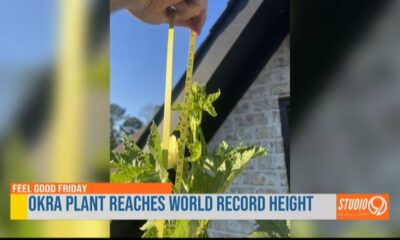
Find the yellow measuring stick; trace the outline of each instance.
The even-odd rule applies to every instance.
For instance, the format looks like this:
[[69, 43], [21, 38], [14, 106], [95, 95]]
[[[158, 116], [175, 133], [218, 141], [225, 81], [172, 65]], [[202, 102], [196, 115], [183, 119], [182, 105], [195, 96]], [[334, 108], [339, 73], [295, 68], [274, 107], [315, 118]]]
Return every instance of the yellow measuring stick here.
[[[163, 125], [162, 140], [162, 144], [161, 149], [168, 152], [169, 144], [170, 127], [171, 109], [171, 103], [172, 81], [172, 77], [173, 55], [174, 30], [173, 22], [171, 21], [168, 32], [168, 43], [167, 50], [166, 73], [165, 90], [164, 109]], [[167, 161], [166, 161], [164, 166], [167, 166]], [[162, 159], [167, 160], [169, 159]]]
[[[187, 127], [183, 127], [181, 131], [179, 145], [178, 144], [179, 150], [179, 156], [178, 161], [176, 167], [176, 172], [175, 185], [176, 193], [181, 193], [182, 180], [184, 161], [185, 148], [185, 144], [187, 141], [188, 134], [186, 131]], [[189, 46], [188, 59], [187, 64], [186, 77], [184, 93], [184, 102], [187, 102], [190, 94], [192, 82], [193, 67], [195, 50], [196, 34], [193, 32], [191, 32], [190, 37]], [[187, 126], [185, 125], [189, 123], [186, 115], [186, 113], [181, 113], [181, 122], [182, 126]]]
[[[171, 10], [171, 19], [168, 31], [167, 59], [166, 62], [166, 72], [165, 91], [164, 108], [163, 127], [161, 148], [162, 150], [162, 159], [164, 166], [168, 166], [168, 156], [169, 140], [170, 130], [171, 108], [172, 79], [173, 57], [174, 30], [174, 20], [175, 12]], [[158, 237], [163, 238], [164, 220], [156, 220], [156, 227], [158, 231]]]
[[[166, 76], [165, 91], [164, 108], [163, 127], [161, 148], [162, 150], [162, 159], [164, 166], [168, 166], [168, 153], [169, 145], [171, 110], [172, 77], [173, 61], [173, 53], [174, 31], [174, 21], [175, 13], [176, 12], [172, 11], [168, 34], [167, 58], [166, 65]], [[189, 50], [187, 66], [185, 88], [184, 97], [186, 102], [188, 97], [189, 97], [192, 79], [194, 58], [195, 46], [196, 34], [193, 32], [191, 32], [189, 46]], [[176, 190], [180, 193], [182, 181], [183, 168], [184, 162], [184, 158], [180, 157], [177, 163], [175, 184]], [[158, 237], [163, 238], [164, 220], [156, 220], [156, 227], [158, 231]], [[185, 140], [187, 137], [187, 133], [183, 133], [181, 136], [182, 142], [186, 142]], [[180, 154], [184, 154], [184, 149], [181, 149]], [[180, 148], [185, 148], [185, 146], [181, 144]], [[187, 121], [187, 119], [183, 118], [183, 121]]]

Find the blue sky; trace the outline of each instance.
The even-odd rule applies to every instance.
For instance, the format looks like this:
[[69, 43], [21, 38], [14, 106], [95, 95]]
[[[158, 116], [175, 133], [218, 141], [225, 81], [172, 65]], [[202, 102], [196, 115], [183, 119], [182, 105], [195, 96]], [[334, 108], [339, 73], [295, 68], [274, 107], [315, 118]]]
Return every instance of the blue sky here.
[[27, 72], [45, 67], [54, 59], [55, 52], [57, 47], [56, 42], [58, 19], [58, 1], [50, 0], [4, 0], [0, 2], [0, 8], [1, 12], [0, 17], [0, 139], [3, 133], [7, 131], [8, 126], [13, 123], [13, 118], [18, 111], [28, 92], [38, 79], [29, 77], [31, 75], [26, 75]]
[[46, 64], [54, 57], [56, 46], [56, 40], [57, 30], [55, 27], [58, 23], [57, 12], [57, 1], [49, 0], [8, 0], [6, 1], [0, 1], [0, 7], [1, 11], [0, 18], [0, 63], [8, 66], [19, 67], [34, 66]]
[[[166, 57], [167, 35], [168, 26], [166, 24], [157, 26], [145, 24], [134, 18], [126, 11], [119, 11], [111, 15], [110, 22], [110, 102], [115, 103], [126, 109], [128, 114], [141, 118], [143, 120], [140, 112], [144, 105], [150, 104], [161, 105], [164, 98], [165, 66]], [[189, 29], [178, 27], [175, 30], [173, 78], [173, 85], [175, 85], [184, 72], [186, 67], [186, 63], [189, 37]], [[208, 16], [202, 33], [197, 39], [196, 50], [207, 36], [210, 29], [226, 7], [227, 5], [227, 0], [210, 0], [208, 6]]]
[[[10, 122], [25, 91], [23, 87], [26, 81], [32, 82], [31, 78], [17, 78], [16, 74], [31, 69], [40, 69], [53, 61], [57, 50], [57, 41], [59, 20], [58, 1], [50, 0], [9, 0], [0, 2], [1, 11], [0, 18], [0, 135]], [[167, 36], [167, 25], [154, 26], [145, 24], [134, 18], [127, 11], [119, 11], [110, 16], [110, 65], [111, 70], [110, 77], [110, 101], [126, 108], [128, 114], [140, 117], [140, 111], [145, 104], [162, 104], [164, 96], [165, 67]], [[189, 30], [177, 27], [175, 37], [174, 79], [174, 85], [185, 71], [189, 36]], [[210, 29], [226, 7], [227, 0], [209, 0], [208, 17], [202, 34], [198, 37], [197, 46], [206, 38]]]

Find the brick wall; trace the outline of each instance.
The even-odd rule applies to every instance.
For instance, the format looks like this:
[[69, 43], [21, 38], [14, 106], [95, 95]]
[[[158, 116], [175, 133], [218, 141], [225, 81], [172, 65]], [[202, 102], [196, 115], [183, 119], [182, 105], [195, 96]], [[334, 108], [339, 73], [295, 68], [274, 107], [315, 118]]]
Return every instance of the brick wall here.
[[[281, 131], [279, 106], [278, 101], [279, 97], [290, 95], [290, 46], [289, 37], [288, 35], [268, 62], [252, 85], [227, 118], [208, 145], [211, 150], [216, 148], [223, 139], [231, 145], [238, 145], [239, 143], [259, 145], [266, 147], [268, 152], [265, 157], [252, 160], [244, 171], [232, 184], [228, 190], [231, 193], [286, 193], [288, 190], [288, 184], [285, 165], [283, 143]], [[209, 229], [210, 237], [245, 237], [255, 228], [254, 221], [211, 221]]]

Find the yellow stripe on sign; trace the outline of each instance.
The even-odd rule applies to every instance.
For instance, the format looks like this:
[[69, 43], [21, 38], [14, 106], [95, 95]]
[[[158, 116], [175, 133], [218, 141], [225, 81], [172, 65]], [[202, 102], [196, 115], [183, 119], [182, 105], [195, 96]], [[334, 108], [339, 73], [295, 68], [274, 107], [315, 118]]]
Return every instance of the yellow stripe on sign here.
[[10, 219], [13, 220], [26, 220], [27, 218], [27, 207], [28, 207], [27, 203], [28, 203], [26, 194], [10, 194]]

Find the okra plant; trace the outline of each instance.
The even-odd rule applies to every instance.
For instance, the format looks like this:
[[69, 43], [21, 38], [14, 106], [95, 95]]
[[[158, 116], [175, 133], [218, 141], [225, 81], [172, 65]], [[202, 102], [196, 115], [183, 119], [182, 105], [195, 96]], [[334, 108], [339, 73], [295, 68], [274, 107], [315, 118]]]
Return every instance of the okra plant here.
[[[162, 161], [161, 141], [157, 126], [153, 123], [150, 128], [150, 134], [147, 141], [148, 151], [144, 151], [126, 137], [124, 141], [124, 153], [111, 152], [111, 168], [116, 169], [111, 175], [111, 182], [125, 183], [134, 182], [170, 182], [168, 175], [168, 169], [183, 163], [181, 170], [177, 169], [177, 175], [173, 189], [174, 193], [224, 193], [249, 162], [253, 158], [265, 155], [267, 151], [261, 146], [248, 146], [240, 145], [235, 147], [229, 146], [224, 140], [213, 154], [208, 151], [201, 128], [202, 115], [206, 113], [214, 117], [218, 116], [212, 103], [220, 96], [220, 91], [207, 95], [203, 84], [194, 83], [190, 88], [190, 93], [185, 102], [173, 105], [173, 110], [181, 111], [180, 121], [175, 130], [178, 136], [170, 136], [168, 163]], [[209, 220], [177, 220], [175, 221], [166, 221], [164, 225], [164, 237], [208, 237], [208, 228]], [[258, 227], [250, 236], [255, 237], [288, 237], [288, 229], [285, 221], [257, 221]], [[142, 227], [143, 237], [157, 237], [158, 231], [154, 220], [148, 220]], [[177, 183], [178, 179], [182, 183]]]

